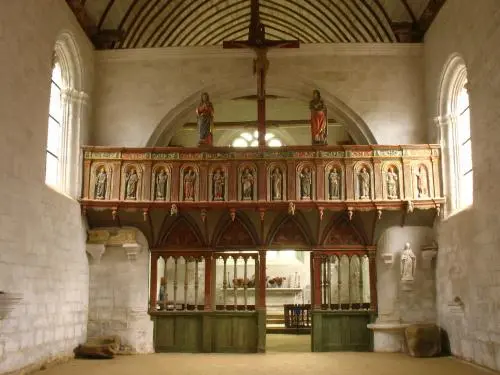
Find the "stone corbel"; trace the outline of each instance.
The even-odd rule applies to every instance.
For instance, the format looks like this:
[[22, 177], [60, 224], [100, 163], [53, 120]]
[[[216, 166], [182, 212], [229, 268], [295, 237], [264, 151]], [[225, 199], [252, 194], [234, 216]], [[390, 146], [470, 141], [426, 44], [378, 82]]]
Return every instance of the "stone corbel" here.
[[392, 267], [394, 260], [394, 254], [392, 253], [384, 253], [380, 255], [383, 260], [384, 264], [390, 267]]
[[129, 260], [130, 261], [134, 261], [137, 259], [137, 255], [141, 252], [142, 248], [141, 247], [138, 243], [126, 243], [122, 245], [126, 253]]
[[421, 249], [423, 268], [428, 269], [432, 268], [431, 267], [432, 261], [437, 255], [438, 251], [437, 244], [434, 243], [434, 244], [426, 246], [423, 246]]
[[89, 253], [94, 261], [94, 263], [99, 264], [102, 257], [106, 249], [106, 248], [105, 244], [86, 243], [86, 252]]

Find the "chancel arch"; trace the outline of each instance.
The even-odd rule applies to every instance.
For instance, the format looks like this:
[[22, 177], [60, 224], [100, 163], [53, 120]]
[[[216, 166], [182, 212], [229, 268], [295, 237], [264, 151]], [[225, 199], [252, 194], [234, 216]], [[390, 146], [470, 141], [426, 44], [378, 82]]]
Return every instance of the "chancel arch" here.
[[[266, 91], [268, 95], [274, 95], [298, 100], [308, 104], [311, 99], [311, 93], [316, 89], [320, 90], [324, 101], [328, 108], [328, 118], [333, 118], [344, 126], [356, 144], [378, 144], [366, 122], [351, 108], [335, 94], [317, 84], [317, 83], [301, 77], [296, 77], [292, 80], [286, 80], [280, 77], [276, 77], [268, 82]], [[151, 147], [167, 145], [173, 136], [191, 117], [200, 101], [200, 97], [203, 92], [209, 92], [211, 100], [230, 99], [252, 95], [255, 95], [255, 81], [250, 74], [249, 77], [232, 76], [218, 82], [207, 84], [181, 101], [164, 116], [151, 135], [145, 146]], [[215, 138], [217, 141], [217, 118], [215, 118]]]

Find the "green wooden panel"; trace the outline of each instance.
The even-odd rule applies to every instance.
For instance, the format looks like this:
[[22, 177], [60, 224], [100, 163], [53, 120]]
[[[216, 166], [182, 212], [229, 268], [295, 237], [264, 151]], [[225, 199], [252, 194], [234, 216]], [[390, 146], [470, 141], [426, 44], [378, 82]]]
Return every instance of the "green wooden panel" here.
[[159, 316], [155, 318], [155, 335], [154, 339], [156, 352], [202, 352], [202, 316], [198, 315], [166, 315], [164, 316]]
[[257, 352], [258, 338], [258, 333], [257, 318], [256, 314], [244, 315], [230, 314], [224, 313], [226, 314], [216, 315], [214, 319], [213, 333], [213, 352], [231, 352], [240, 353]]
[[367, 312], [329, 312], [324, 311], [320, 312], [313, 312], [312, 329], [312, 350], [317, 352], [334, 351], [368, 351], [372, 350], [372, 333], [367, 327], [371, 320], [371, 313]]

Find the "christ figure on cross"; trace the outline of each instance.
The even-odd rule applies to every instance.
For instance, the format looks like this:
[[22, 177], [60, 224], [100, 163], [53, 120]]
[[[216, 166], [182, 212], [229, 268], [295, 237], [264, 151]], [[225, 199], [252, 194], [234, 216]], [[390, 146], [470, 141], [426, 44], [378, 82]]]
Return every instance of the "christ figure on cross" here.
[[265, 146], [265, 135], [266, 131], [265, 118], [265, 80], [269, 65], [269, 61], [267, 58], [268, 49], [273, 47], [280, 48], [298, 48], [300, 43], [298, 40], [285, 40], [281, 41], [267, 40], [265, 34], [265, 26], [261, 23], [259, 13], [259, 0], [252, 0], [251, 5], [251, 20], [249, 28], [249, 36], [247, 41], [240, 41], [236, 40], [223, 42], [223, 48], [251, 48], [256, 54], [256, 58], [254, 59], [253, 72], [257, 77], [257, 92], [258, 114], [258, 139], [259, 147]]

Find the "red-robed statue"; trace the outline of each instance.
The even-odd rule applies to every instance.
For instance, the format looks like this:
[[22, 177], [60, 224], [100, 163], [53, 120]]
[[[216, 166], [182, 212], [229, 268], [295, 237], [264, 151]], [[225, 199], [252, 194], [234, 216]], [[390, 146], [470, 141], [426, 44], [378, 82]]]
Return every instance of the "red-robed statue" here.
[[204, 92], [201, 97], [201, 101], [196, 110], [196, 113], [198, 117], [197, 121], [199, 133], [199, 145], [212, 145], [212, 132], [214, 113], [214, 109], [212, 104], [210, 101], [208, 93]]
[[310, 102], [311, 118], [311, 128], [312, 144], [327, 145], [328, 123], [327, 112], [327, 108], [322, 99], [319, 91], [314, 89], [313, 94], [313, 98]]

